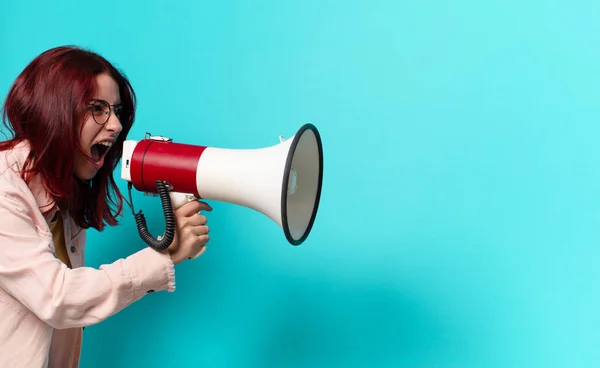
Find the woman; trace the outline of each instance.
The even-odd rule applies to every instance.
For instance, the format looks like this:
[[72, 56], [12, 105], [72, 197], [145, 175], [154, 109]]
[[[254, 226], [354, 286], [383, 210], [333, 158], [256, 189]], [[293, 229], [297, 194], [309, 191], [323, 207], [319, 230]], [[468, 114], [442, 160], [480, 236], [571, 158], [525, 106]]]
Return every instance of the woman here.
[[205, 203], [194, 200], [175, 211], [177, 229], [174, 241], [167, 251], [159, 252], [147, 247], [127, 257], [94, 269], [84, 266], [86, 229], [91, 228], [102, 231], [105, 225], [115, 226], [122, 209], [123, 198], [115, 183], [113, 173], [121, 155], [122, 145], [134, 121], [135, 109], [135, 94], [127, 79], [103, 57], [77, 47], [56, 47], [37, 56], [22, 72], [11, 87], [4, 105], [4, 123], [14, 136], [0, 145], [0, 367], [77, 367], [79, 362], [82, 328], [102, 321], [153, 291], [175, 291], [174, 265], [202, 253], [209, 238], [206, 218], [199, 211], [212, 209]]

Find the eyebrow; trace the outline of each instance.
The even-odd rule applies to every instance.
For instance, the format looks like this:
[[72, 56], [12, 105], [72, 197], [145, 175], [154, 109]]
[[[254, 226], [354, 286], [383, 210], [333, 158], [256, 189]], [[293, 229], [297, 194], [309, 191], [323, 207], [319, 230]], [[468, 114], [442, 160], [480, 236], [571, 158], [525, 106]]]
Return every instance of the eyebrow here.
[[[110, 104], [110, 102], [109, 101], [102, 98], [99, 98], [95, 97], [97, 98], [92, 98], [91, 101], [105, 101]], [[112, 104], [110, 105], [114, 105], [118, 106], [123, 104], [124, 103], [120, 100], [114, 104]]]

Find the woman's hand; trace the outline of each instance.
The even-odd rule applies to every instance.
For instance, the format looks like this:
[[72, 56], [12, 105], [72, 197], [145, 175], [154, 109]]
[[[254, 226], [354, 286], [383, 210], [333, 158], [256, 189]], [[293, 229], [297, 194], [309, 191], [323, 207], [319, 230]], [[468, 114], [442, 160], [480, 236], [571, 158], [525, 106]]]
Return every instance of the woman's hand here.
[[198, 200], [186, 203], [174, 211], [176, 222], [176, 230], [174, 240], [172, 244], [168, 249], [171, 258], [176, 265], [186, 259], [194, 258], [204, 252], [206, 244], [209, 240], [209, 228], [206, 224], [208, 219], [203, 215], [199, 211], [212, 211], [212, 208], [206, 203]]

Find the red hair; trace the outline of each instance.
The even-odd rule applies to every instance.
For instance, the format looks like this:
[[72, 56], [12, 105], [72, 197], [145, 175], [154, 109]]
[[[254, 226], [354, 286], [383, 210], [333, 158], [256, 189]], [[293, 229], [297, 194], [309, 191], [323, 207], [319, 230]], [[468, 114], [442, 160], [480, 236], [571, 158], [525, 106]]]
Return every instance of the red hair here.
[[[117, 218], [122, 212], [123, 198], [113, 178], [113, 173], [121, 157], [123, 143], [134, 121], [136, 99], [135, 94], [127, 78], [102, 56], [79, 47], [63, 46], [45, 51], [29, 63], [14, 82], [7, 95], [3, 110], [3, 122], [12, 134], [13, 138], [0, 143], [0, 151], [10, 149], [25, 140], [31, 149], [23, 171], [23, 179], [29, 183], [33, 176], [39, 174], [47, 191], [61, 208], [67, 210], [77, 224], [82, 227], [102, 230], [106, 224], [113, 226], [118, 223]], [[79, 143], [79, 134], [86, 116], [86, 105], [97, 90], [96, 76], [105, 73], [118, 83], [123, 110], [120, 120], [123, 129], [116, 142], [106, 155], [105, 164], [91, 181], [85, 183], [74, 175], [74, 159], [76, 151], [84, 153]]]

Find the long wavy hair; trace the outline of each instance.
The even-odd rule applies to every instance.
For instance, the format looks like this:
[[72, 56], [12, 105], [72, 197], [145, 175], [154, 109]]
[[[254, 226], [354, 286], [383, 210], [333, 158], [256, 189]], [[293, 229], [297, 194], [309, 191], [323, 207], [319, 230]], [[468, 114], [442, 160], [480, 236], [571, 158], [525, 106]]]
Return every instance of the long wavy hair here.
[[[12, 138], [0, 143], [0, 151], [11, 149], [21, 142], [26, 141], [31, 149], [22, 172], [23, 179], [28, 183], [36, 175], [40, 175], [45, 188], [61, 209], [66, 209], [77, 224], [84, 228], [94, 228], [101, 231], [105, 225], [116, 226], [123, 207], [123, 197], [112, 176], [121, 157], [123, 143], [130, 130], [135, 118], [136, 99], [134, 90], [125, 75], [103, 57], [94, 52], [75, 46], [61, 46], [45, 51], [31, 61], [18, 76], [8, 92], [3, 108], [2, 119], [5, 126], [12, 134]], [[120, 121], [123, 128], [117, 142], [110, 149], [106, 156], [104, 165], [91, 181], [82, 181], [74, 175], [74, 161], [76, 150], [86, 155], [79, 143], [80, 133], [87, 114], [86, 106], [97, 90], [96, 77], [104, 73], [109, 75], [117, 82], [124, 109]]]

